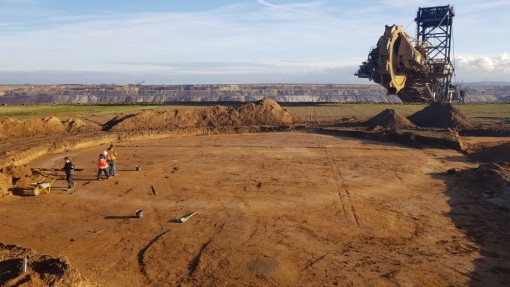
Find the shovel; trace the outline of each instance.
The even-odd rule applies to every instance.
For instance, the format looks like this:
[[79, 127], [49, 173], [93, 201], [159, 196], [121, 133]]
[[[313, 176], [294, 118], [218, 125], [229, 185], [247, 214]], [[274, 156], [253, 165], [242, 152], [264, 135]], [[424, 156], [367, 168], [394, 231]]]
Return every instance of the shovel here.
[[175, 221], [178, 222], [183, 223], [185, 222], [193, 216], [199, 212], [197, 211], [192, 213], [179, 218], [176, 218]]

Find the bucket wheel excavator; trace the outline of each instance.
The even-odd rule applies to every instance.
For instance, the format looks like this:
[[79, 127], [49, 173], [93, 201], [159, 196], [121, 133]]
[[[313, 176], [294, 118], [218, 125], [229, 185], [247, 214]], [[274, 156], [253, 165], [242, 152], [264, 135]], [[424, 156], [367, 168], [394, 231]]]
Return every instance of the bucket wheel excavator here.
[[454, 15], [453, 7], [449, 5], [426, 8], [419, 8], [416, 19], [417, 27], [417, 38], [413, 39], [406, 33], [400, 25], [386, 26], [384, 33], [378, 41], [376, 47], [372, 48], [366, 61], [361, 64], [355, 75], [361, 78], [367, 78], [385, 87], [388, 94], [395, 94], [404, 102], [449, 102], [462, 101], [463, 95], [460, 86], [452, 85], [451, 81], [454, 74], [454, 68], [450, 60], [452, 32], [452, 19]]

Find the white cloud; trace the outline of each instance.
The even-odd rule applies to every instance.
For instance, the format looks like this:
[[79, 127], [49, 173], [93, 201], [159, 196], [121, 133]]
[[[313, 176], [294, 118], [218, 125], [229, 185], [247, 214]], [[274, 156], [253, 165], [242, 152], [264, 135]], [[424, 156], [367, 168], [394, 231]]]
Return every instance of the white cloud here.
[[457, 70], [478, 71], [494, 72], [498, 72], [508, 74], [505, 76], [510, 76], [510, 58], [509, 53], [503, 53], [502, 55], [489, 57], [490, 56], [459, 56], [456, 58]]

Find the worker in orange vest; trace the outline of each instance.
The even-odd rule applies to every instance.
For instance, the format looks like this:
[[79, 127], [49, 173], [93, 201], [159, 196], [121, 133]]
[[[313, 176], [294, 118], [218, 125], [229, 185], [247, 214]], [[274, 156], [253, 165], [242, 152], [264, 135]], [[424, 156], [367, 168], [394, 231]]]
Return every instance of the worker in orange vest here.
[[102, 154], [99, 155], [98, 165], [98, 169], [97, 180], [102, 180], [102, 174], [104, 173], [108, 180], [110, 177], [108, 173], [108, 164], [106, 159], [104, 155]]

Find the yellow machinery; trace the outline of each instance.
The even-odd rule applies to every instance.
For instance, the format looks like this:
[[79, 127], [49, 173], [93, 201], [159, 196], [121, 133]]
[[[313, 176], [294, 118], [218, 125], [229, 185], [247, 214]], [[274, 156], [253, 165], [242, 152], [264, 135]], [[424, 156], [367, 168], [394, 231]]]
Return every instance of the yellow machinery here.
[[418, 26], [417, 33], [417, 39], [413, 39], [398, 25], [386, 26], [384, 33], [377, 42], [377, 46], [370, 51], [367, 61], [363, 61], [355, 75], [361, 78], [367, 78], [383, 86], [387, 89], [388, 94], [395, 94], [405, 102], [429, 102], [433, 101], [450, 102], [460, 100], [460, 88], [451, 84], [451, 79], [454, 74], [454, 68], [450, 61], [451, 39], [451, 27], [453, 15], [453, 6], [440, 6], [439, 7], [419, 8], [416, 20]]

